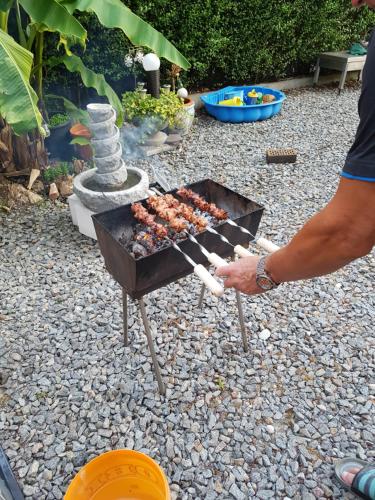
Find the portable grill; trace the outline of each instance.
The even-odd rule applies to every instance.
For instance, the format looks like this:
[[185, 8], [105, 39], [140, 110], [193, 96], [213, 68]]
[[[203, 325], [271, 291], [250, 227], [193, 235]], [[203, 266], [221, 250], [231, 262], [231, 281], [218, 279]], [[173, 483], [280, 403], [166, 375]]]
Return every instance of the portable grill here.
[[[143, 296], [192, 273], [193, 269], [180, 252], [171, 246], [156, 251], [150, 255], [136, 259], [125, 247], [124, 240], [130, 241], [133, 236], [133, 229], [138, 223], [131, 212], [131, 203], [102, 213], [93, 215], [93, 219], [99, 245], [108, 271], [123, 289], [124, 343], [128, 346], [127, 315], [127, 296], [138, 300], [160, 392], [164, 394], [165, 390], [155, 352], [150, 328], [143, 299]], [[220, 184], [210, 179], [206, 179], [186, 186], [202, 196], [206, 201], [215, 203], [218, 207], [226, 210], [230, 218], [239, 225], [245, 228], [255, 237], [264, 208], [258, 204]], [[213, 234], [206, 230], [196, 235], [196, 239], [210, 252], [214, 252], [224, 258], [233, 256], [233, 247], [221, 240], [219, 236]], [[212, 227], [219, 233], [223, 235], [234, 245], [247, 245], [252, 238], [232, 225], [223, 221]], [[178, 246], [198, 264], [210, 265], [207, 259], [196, 244], [188, 239], [179, 242]], [[242, 336], [245, 352], [248, 348], [242, 309], [240, 294], [236, 292]], [[203, 286], [199, 302], [202, 303], [204, 290]], [[168, 191], [178, 198], [175, 190]], [[145, 200], [139, 202], [146, 206]]]

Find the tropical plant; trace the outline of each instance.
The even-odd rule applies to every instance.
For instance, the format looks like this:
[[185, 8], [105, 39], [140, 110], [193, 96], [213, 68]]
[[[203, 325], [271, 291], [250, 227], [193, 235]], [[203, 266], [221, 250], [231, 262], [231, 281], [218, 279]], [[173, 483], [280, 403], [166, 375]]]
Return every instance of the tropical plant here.
[[[74, 17], [75, 11], [95, 13], [102, 25], [109, 28], [120, 28], [133, 44], [150, 48], [157, 54], [185, 68], [189, 68], [189, 63], [179, 51], [155, 29], [136, 15], [119, 0], [0, 0], [0, 113], [17, 135], [26, 133], [36, 128], [43, 134], [42, 115], [44, 111], [43, 88], [43, 72], [46, 62], [43, 57], [45, 35], [53, 31], [59, 35], [59, 46], [64, 46], [65, 54], [47, 61], [50, 66], [63, 64], [68, 71], [78, 73], [85, 86], [94, 88], [100, 96], [105, 96], [117, 111], [118, 123], [122, 123], [123, 115], [121, 101], [102, 75], [95, 73], [86, 67], [78, 56], [72, 53], [72, 47], [79, 44], [85, 47], [87, 32], [80, 22]], [[14, 16], [17, 27], [18, 41], [7, 33], [9, 15]], [[26, 18], [28, 22], [27, 26], [23, 25]]]
[[159, 118], [161, 122], [167, 121], [169, 126], [173, 126], [178, 115], [183, 109], [183, 100], [178, 97], [175, 93], [164, 94], [162, 93], [158, 99], [148, 95], [143, 95], [139, 92], [125, 92], [122, 97], [122, 102], [124, 109], [126, 121], [131, 121], [129, 122], [147, 117], [154, 117]]

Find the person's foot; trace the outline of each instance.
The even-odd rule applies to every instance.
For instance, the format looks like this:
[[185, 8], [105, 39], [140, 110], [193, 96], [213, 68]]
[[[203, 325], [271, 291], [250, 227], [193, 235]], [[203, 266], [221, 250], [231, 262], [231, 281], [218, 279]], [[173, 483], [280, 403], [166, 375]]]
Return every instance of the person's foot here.
[[350, 487], [351, 487], [353, 480], [356, 474], [360, 469], [361, 468], [352, 468], [342, 473], [342, 480]]

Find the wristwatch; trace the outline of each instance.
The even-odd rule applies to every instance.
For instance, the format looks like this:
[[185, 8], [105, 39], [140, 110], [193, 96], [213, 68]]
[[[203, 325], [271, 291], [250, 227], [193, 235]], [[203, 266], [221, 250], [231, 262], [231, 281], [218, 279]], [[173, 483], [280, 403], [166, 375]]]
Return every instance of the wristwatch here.
[[256, 270], [256, 283], [262, 290], [267, 291], [271, 290], [279, 286], [279, 283], [276, 283], [265, 269], [265, 263], [267, 256], [264, 256], [259, 259]]

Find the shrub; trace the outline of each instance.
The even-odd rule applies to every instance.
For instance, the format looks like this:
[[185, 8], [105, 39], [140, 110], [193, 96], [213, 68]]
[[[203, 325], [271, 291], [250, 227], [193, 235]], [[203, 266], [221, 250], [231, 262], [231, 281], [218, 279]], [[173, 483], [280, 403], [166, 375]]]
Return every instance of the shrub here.
[[72, 174], [73, 170], [72, 165], [68, 162], [60, 162], [50, 166], [43, 171], [43, 178], [46, 183], [49, 184], [56, 181], [58, 178], [65, 177], [68, 175]]
[[159, 100], [149, 95], [143, 96], [138, 92], [125, 92], [122, 97], [122, 103], [124, 107], [125, 116], [128, 121], [132, 121], [135, 119], [150, 116], [154, 117], [155, 116], [161, 119], [161, 121], [168, 121], [169, 126], [173, 126], [177, 115], [183, 108], [183, 102], [175, 93], [161, 94]]
[[[184, 54], [192, 64], [191, 70], [181, 75], [185, 84], [191, 88], [221, 86], [228, 83], [245, 83], [252, 84], [306, 73], [310, 71], [318, 53], [330, 50], [343, 50], [366, 35], [375, 24], [375, 15], [367, 9], [352, 9], [350, 0], [267, 0], [191, 0], [182, 8], [181, 3], [168, 0], [125, 0], [125, 4], [160, 31]], [[84, 14], [82, 18], [83, 22], [90, 25], [90, 39], [83, 59], [89, 66], [105, 75], [111, 83], [117, 83], [116, 90], [122, 85], [125, 73], [124, 58], [130, 47], [130, 43], [119, 29], [110, 30], [101, 28], [94, 15]], [[169, 82], [167, 71], [170, 67], [169, 63], [162, 61], [162, 81]], [[50, 75], [57, 81], [64, 81], [65, 76], [55, 72]]]

